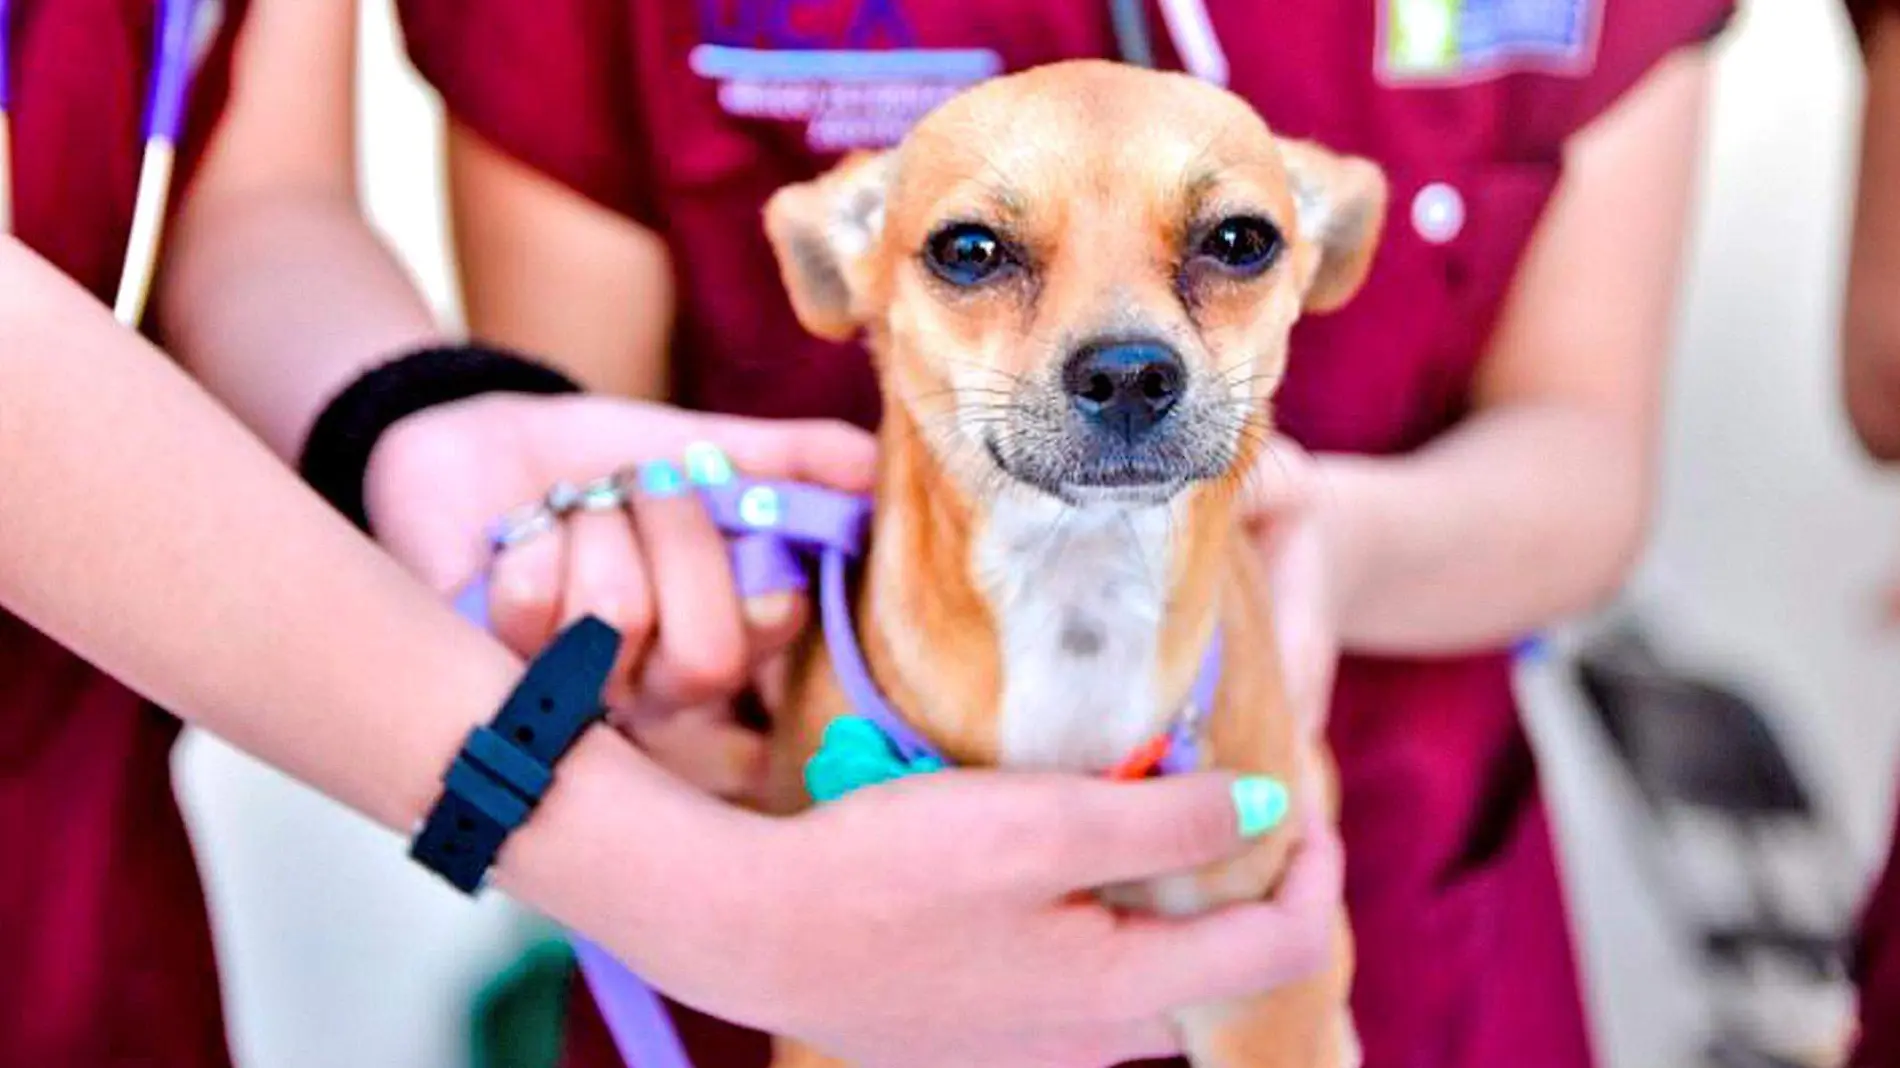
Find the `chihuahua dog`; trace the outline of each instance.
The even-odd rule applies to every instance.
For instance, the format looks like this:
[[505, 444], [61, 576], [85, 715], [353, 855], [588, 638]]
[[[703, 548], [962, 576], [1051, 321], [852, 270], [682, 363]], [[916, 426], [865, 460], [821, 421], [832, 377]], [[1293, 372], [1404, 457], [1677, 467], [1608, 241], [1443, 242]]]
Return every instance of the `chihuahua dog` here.
[[[890, 152], [852, 157], [824, 176], [774, 195], [765, 219], [796, 313], [817, 336], [868, 339], [885, 397], [881, 478], [857, 615], [866, 661], [891, 705], [959, 765], [1102, 772], [1166, 730], [1185, 702], [1210, 644], [1219, 639], [1219, 687], [1196, 748], [1202, 765], [1295, 784], [1290, 817], [1236, 860], [1151, 884], [1103, 891], [1113, 905], [1179, 915], [1273, 895], [1296, 844], [1304, 805], [1333, 806], [1296, 785], [1330, 779], [1282, 694], [1265, 588], [1238, 517], [1240, 487], [1267, 440], [1269, 400], [1286, 366], [1289, 332], [1302, 312], [1336, 309], [1363, 283], [1384, 218], [1387, 183], [1375, 164], [1276, 136], [1244, 100], [1191, 77], [1081, 60], [992, 80], [945, 103]], [[1338, 962], [1322, 975], [1243, 1003], [1194, 1007], [1174, 1022], [1197, 1068], [1353, 1068], [1359, 1054], [1348, 1010], [1350, 935], [1340, 910]], [[775, 768], [802, 767], [830, 721], [850, 711], [818, 642], [812, 645], [777, 718]], [[831, 1064], [807, 1049], [781, 1043], [778, 1068]], [[805, 803], [795, 775], [779, 777], [777, 808]]]

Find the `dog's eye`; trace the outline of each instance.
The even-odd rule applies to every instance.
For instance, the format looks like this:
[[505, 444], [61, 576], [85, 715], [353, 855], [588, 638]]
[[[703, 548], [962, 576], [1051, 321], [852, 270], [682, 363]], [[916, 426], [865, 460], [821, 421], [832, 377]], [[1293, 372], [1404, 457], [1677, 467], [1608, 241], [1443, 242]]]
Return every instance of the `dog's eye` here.
[[1009, 252], [1001, 237], [992, 230], [981, 225], [965, 223], [947, 227], [931, 237], [926, 248], [926, 261], [934, 273], [951, 284], [966, 287], [977, 285], [991, 278], [1012, 262]]
[[1282, 234], [1273, 224], [1262, 218], [1247, 216], [1237, 216], [1220, 221], [1202, 240], [1196, 254], [1213, 260], [1233, 272], [1250, 276], [1263, 272], [1277, 260], [1284, 244]]

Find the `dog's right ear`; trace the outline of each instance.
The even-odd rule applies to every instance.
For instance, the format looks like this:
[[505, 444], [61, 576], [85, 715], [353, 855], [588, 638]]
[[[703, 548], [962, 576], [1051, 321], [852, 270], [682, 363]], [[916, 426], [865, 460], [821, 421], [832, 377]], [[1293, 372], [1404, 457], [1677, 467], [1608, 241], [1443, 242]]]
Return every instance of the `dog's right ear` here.
[[1359, 289], [1368, 275], [1383, 227], [1389, 193], [1385, 173], [1371, 160], [1338, 154], [1310, 141], [1284, 140], [1279, 144], [1292, 182], [1302, 235], [1318, 249], [1318, 259], [1311, 269], [1305, 303], [1308, 311], [1327, 312], [1343, 306]]
[[863, 324], [860, 303], [867, 279], [867, 261], [881, 234], [886, 194], [892, 163], [889, 153], [856, 153], [819, 178], [780, 189], [765, 205], [765, 229], [774, 249], [795, 312], [806, 329], [819, 337], [840, 341], [850, 339]]

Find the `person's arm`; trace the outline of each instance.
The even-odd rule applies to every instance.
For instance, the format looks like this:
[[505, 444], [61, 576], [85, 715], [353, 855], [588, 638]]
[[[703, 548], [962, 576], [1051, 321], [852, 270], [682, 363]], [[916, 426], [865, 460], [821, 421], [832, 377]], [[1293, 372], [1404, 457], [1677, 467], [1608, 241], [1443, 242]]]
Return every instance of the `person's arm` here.
[[[356, 193], [354, 70], [355, 2], [256, 0], [239, 35], [232, 97], [176, 220], [158, 292], [161, 336], [190, 371], [282, 458], [297, 458], [319, 411], [365, 370], [439, 337], [437, 327], [411, 280], [365, 221]], [[412, 414], [381, 439], [368, 476], [375, 535], [442, 593], [468, 580], [481, 565], [481, 527], [505, 511], [542, 494], [557, 477], [583, 481], [613, 472], [631, 459], [619, 449], [643, 434], [650, 412], [588, 398], [484, 397]], [[683, 539], [651, 531], [641, 547], [625, 517], [597, 516], [508, 559], [496, 584], [495, 619], [518, 653], [536, 651], [560, 621], [591, 610], [628, 634], [626, 665], [666, 678], [684, 678], [687, 697], [704, 689], [693, 680], [745, 659], [744, 640], [774, 649], [795, 636], [802, 620], [790, 615], [759, 634], [741, 633], [737, 607], [707, 624], [674, 614], [654, 656], [661, 612], [648, 606], [638, 564]], [[616, 307], [663, 338], [665, 315], [634, 314], [636, 301], [617, 297], [667, 275], [647, 257], [615, 258], [612, 239], [584, 240], [595, 220], [574, 221], [577, 199], [517, 173], [472, 178], [458, 171], [458, 181], [527, 198], [482, 203], [498, 221], [460, 234], [479, 269], [477, 328], [495, 321], [491, 306], [518, 285], [541, 316], [532, 327], [500, 331], [539, 360], [548, 357], [597, 391], [658, 394], [659, 384], [638, 388], [609, 360], [561, 359], [573, 338], [546, 334], [547, 323], [615, 325]], [[413, 551], [416, 529], [440, 530], [442, 513], [465, 518], [475, 508], [486, 512], [420, 556]], [[719, 548], [712, 531], [687, 527], [685, 544]], [[517, 596], [523, 566], [533, 574], [528, 596]], [[553, 252], [520, 260], [524, 250], [546, 246]], [[570, 554], [564, 544], [575, 529], [584, 535]], [[534, 242], [510, 225], [539, 227]]]
[[1414, 454], [1394, 458], [1314, 457], [1311, 494], [1333, 555], [1335, 619], [1341, 646], [1356, 652], [1427, 655], [1496, 646], [1598, 602], [1615, 590], [1643, 544], [1652, 489], [1662, 373], [1673, 325], [1678, 270], [1699, 158], [1708, 59], [1699, 50], [1672, 56], [1615, 107], [1571, 140], [1565, 176], [1529, 248], [1477, 377], [1474, 413], [1455, 429]]
[[1867, 73], [1858, 189], [1844, 318], [1842, 381], [1847, 409], [1857, 436], [1870, 455], [1885, 462], [1900, 460], [1900, 11], [1883, 5], [1873, 16], [1865, 40]]
[[[1124, 922], [1076, 891], [1210, 863], [1243, 849], [1228, 776], [1200, 775], [1143, 785], [1073, 778], [948, 773], [876, 790], [793, 820], [772, 820], [725, 806], [669, 776], [611, 731], [596, 728], [561, 762], [546, 800], [503, 850], [496, 875], [509, 891], [640, 967], [665, 991], [727, 1017], [816, 1041], [862, 1065], [1016, 1064], [1026, 1047], [1061, 1063], [1115, 1063], [1173, 1050], [1165, 1011], [1277, 985], [1310, 973], [1327, 955], [1340, 873], [1336, 846], [1318, 824], [1278, 900], [1185, 922]], [[363, 540], [159, 352], [117, 325], [103, 307], [19, 244], [0, 238], [0, 604], [151, 697], [394, 830], [413, 829], [438, 796], [441, 775], [473, 724], [489, 720], [519, 676], [520, 663]]]
[[670, 261], [662, 237], [510, 157], [452, 119], [448, 131], [447, 161], [459, 279], [469, 330], [477, 339], [540, 354], [573, 377], [598, 392], [661, 400], [667, 392], [667, 359], [675, 296]]
[[158, 281], [156, 313], [167, 348], [282, 457], [294, 458], [321, 406], [365, 368], [438, 336], [437, 325], [411, 279], [365, 221], [358, 201], [354, 130], [356, 9], [354, 1], [258, 0], [250, 5], [237, 43], [231, 100], [181, 205]]

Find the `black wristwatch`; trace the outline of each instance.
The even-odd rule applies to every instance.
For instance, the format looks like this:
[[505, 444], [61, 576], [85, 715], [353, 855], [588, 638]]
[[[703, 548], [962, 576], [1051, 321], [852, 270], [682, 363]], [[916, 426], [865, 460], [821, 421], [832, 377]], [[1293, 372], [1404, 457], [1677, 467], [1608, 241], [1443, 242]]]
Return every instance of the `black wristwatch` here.
[[444, 791], [411, 844], [410, 856], [468, 895], [477, 892], [508, 836], [528, 819], [553, 781], [555, 767], [587, 729], [603, 717], [601, 694], [619, 652], [622, 636], [604, 622], [589, 615], [562, 632], [534, 661], [491, 723], [474, 729], [444, 776]]

